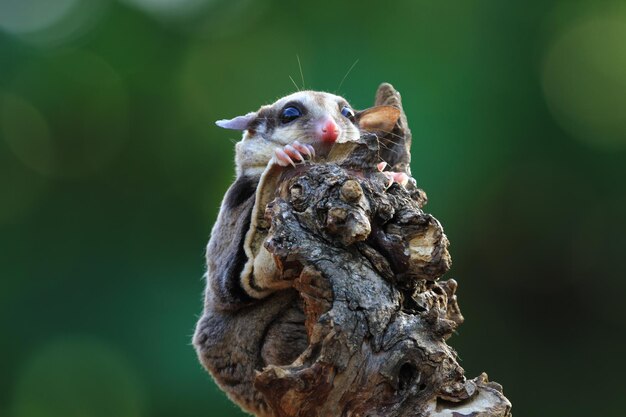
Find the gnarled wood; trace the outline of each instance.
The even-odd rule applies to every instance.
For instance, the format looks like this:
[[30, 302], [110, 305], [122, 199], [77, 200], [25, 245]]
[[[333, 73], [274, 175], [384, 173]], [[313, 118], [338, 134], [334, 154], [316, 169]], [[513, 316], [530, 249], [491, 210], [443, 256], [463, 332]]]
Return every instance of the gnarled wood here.
[[[254, 387], [264, 394], [266, 401], [278, 417], [376, 416], [387, 417], [430, 416], [510, 417], [511, 404], [504, 396], [499, 385], [488, 381], [485, 374], [467, 380], [454, 351], [445, 341], [463, 321], [455, 293], [458, 284], [452, 279], [439, 281], [450, 265], [447, 239], [439, 222], [421, 209], [427, 199], [412, 179], [406, 188], [394, 183], [388, 188], [388, 179], [375, 168], [380, 156], [381, 137], [365, 133], [359, 143], [337, 145], [326, 162], [302, 166], [284, 173], [272, 183], [278, 187], [276, 197], [267, 207], [265, 220], [270, 226], [264, 246], [272, 254], [284, 277], [289, 277], [303, 300], [309, 346], [294, 363], [286, 366], [270, 365], [257, 374]], [[394, 165], [397, 170], [407, 167], [410, 157], [402, 140], [403, 131], [401, 125], [394, 134], [395, 142], [385, 144], [388, 153], [395, 145], [404, 151]]]

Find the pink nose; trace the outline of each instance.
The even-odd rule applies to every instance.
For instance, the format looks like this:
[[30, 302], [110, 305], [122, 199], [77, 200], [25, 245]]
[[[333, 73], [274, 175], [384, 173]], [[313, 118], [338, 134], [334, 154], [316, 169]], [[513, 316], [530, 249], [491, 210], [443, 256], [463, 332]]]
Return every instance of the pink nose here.
[[339, 135], [339, 128], [335, 122], [331, 120], [327, 120], [323, 125], [321, 131], [321, 139], [327, 142], [334, 143], [337, 139]]

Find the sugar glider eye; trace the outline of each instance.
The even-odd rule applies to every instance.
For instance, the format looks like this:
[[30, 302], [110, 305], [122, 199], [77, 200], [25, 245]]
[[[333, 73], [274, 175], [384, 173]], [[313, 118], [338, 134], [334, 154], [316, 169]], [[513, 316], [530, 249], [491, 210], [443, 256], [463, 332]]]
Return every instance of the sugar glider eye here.
[[301, 116], [302, 116], [302, 114], [301, 110], [296, 107], [291, 106], [283, 109], [281, 113], [280, 118], [281, 122], [284, 124], [288, 123], [296, 119]]
[[345, 117], [349, 119], [350, 121], [354, 122], [355, 115], [354, 111], [350, 108], [346, 106], [344, 106], [341, 111], [341, 114]]

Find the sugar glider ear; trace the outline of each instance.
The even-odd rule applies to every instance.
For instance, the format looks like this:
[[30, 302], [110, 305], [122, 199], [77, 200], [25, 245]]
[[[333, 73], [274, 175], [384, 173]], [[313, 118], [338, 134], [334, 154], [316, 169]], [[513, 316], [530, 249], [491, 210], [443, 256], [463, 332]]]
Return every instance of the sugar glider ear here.
[[402, 112], [398, 108], [393, 106], [381, 105], [364, 110], [359, 112], [355, 115], [359, 129], [367, 131], [383, 131], [388, 132], [392, 131]]
[[225, 119], [219, 120], [215, 122], [216, 125], [222, 128], [236, 130], [246, 130], [250, 125], [257, 117], [257, 112], [250, 112], [245, 115], [236, 117], [232, 119]]

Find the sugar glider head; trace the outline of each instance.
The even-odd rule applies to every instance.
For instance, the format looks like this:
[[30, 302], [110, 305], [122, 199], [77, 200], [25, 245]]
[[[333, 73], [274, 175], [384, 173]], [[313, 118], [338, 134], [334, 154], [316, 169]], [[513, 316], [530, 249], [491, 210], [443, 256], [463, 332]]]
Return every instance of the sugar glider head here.
[[225, 128], [245, 131], [244, 140], [252, 138], [260, 138], [278, 145], [286, 145], [297, 141], [310, 144], [332, 144], [336, 142], [346, 142], [358, 139], [362, 130], [379, 130], [390, 131], [400, 116], [400, 111], [394, 107], [388, 106], [380, 106], [358, 112], [354, 110], [347, 100], [342, 97], [329, 93], [313, 91], [300, 91], [282, 98], [270, 105], [263, 106], [257, 111], [228, 120], [220, 120], [215, 123], [219, 126]]
[[275, 150], [297, 142], [313, 146], [317, 155], [327, 155], [334, 143], [344, 143], [358, 140], [362, 131], [391, 131], [400, 116], [400, 110], [391, 106], [378, 106], [362, 111], [355, 111], [345, 98], [330, 93], [311, 91], [300, 91], [279, 99], [275, 103], [261, 107], [258, 111], [249, 113], [229, 120], [220, 120], [215, 123], [222, 128], [244, 131], [243, 139], [236, 146], [236, 163], [238, 175], [257, 176], [263, 171], [274, 154]]

